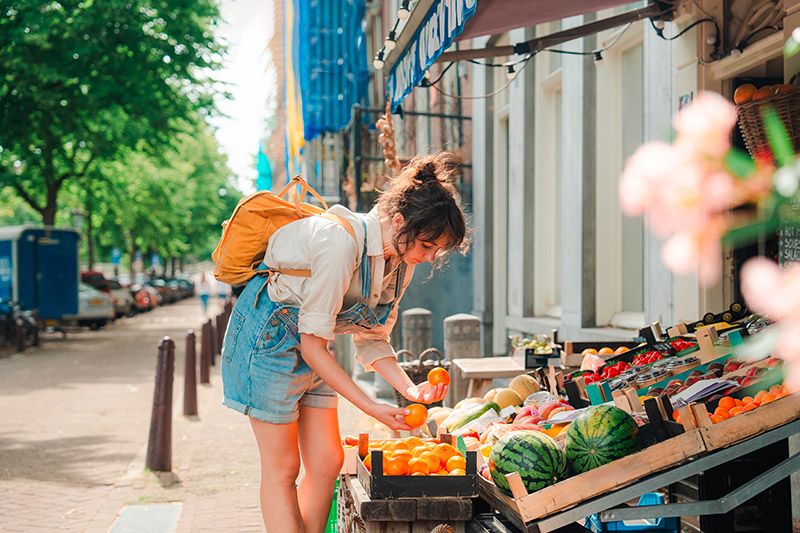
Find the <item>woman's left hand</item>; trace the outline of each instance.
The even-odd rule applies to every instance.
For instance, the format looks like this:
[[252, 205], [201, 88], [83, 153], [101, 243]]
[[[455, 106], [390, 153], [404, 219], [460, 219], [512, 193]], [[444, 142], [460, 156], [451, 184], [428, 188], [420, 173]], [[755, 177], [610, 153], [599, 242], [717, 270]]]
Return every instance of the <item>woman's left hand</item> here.
[[426, 381], [418, 385], [409, 386], [405, 391], [404, 396], [411, 401], [427, 404], [437, 402], [443, 399], [447, 395], [448, 386], [443, 384], [433, 385]]

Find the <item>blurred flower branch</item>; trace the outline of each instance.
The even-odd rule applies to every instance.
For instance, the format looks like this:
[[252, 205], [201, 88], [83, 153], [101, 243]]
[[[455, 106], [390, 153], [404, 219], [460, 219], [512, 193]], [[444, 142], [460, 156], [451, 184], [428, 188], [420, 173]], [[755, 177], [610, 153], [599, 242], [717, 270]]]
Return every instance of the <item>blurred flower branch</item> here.
[[[696, 270], [700, 284], [710, 285], [719, 281], [722, 273], [722, 246], [747, 244], [778, 231], [784, 224], [798, 221], [796, 207], [800, 202], [800, 159], [796, 159], [792, 142], [781, 119], [771, 107], [765, 105], [761, 111], [769, 149], [750, 156], [731, 146], [731, 136], [737, 121], [737, 108], [717, 93], [701, 92], [693, 102], [676, 114], [673, 123], [676, 135], [672, 143], [652, 142], [643, 145], [629, 158], [620, 181], [620, 198], [623, 211], [628, 216], [642, 216], [653, 233], [664, 240], [661, 252], [663, 263], [675, 274], [688, 274]], [[800, 265], [786, 265], [783, 269], [770, 259], [758, 257], [747, 261], [741, 271], [741, 289], [750, 310], [767, 316], [774, 324], [769, 335], [765, 335], [771, 342], [759, 343], [761, 352], [770, 351], [788, 361], [787, 385], [794, 390], [800, 390]], [[784, 49], [788, 56], [800, 51], [800, 32], [796, 30]]]

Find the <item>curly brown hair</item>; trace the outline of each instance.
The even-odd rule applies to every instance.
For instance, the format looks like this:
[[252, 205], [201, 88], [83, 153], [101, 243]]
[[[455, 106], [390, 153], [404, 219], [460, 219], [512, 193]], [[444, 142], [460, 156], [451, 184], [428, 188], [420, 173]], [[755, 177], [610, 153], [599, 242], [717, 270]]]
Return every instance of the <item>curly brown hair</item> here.
[[[468, 245], [468, 238], [465, 218], [457, 190], [453, 184], [453, 173], [457, 165], [454, 156], [447, 151], [411, 160], [390, 184], [389, 188], [381, 193], [377, 202], [378, 209], [391, 218], [399, 212], [403, 217], [405, 222], [393, 237], [393, 243], [401, 256], [418, 239], [433, 242], [445, 235], [446, 241], [441, 250], [445, 252], [455, 249], [462, 253], [466, 252]], [[443, 254], [436, 259], [437, 267], [444, 263]]]

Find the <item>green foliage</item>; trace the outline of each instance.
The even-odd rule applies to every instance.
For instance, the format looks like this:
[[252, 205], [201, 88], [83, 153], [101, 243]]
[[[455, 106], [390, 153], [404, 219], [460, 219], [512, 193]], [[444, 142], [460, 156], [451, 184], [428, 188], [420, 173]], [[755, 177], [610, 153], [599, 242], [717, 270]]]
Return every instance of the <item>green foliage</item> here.
[[762, 111], [766, 135], [771, 149], [779, 166], [784, 166], [790, 164], [794, 161], [794, 152], [791, 140], [782, 121], [775, 111], [771, 106], [766, 106]]
[[110, 161], [127, 150], [149, 150], [154, 154], [173, 143], [179, 120], [213, 113], [214, 88], [206, 74], [220, 63], [222, 49], [213, 36], [219, 14], [216, 0], [119, 0], [50, 2], [38, 0], [21, 0], [0, 6], [0, 186], [10, 186], [41, 215], [43, 223], [54, 224], [58, 203], [58, 194], [67, 181], [90, 176], [95, 165]]
[[756, 170], [756, 164], [749, 155], [735, 148], [731, 148], [725, 157], [724, 164], [726, 169], [735, 177], [742, 179], [750, 177]]

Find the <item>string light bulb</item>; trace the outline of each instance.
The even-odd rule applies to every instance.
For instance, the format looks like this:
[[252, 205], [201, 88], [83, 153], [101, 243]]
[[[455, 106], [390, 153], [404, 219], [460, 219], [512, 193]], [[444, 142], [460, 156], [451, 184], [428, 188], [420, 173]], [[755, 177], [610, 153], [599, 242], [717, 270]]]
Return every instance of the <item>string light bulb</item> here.
[[384, 48], [390, 51], [394, 50], [396, 46], [396, 34], [395, 30], [391, 30], [384, 43]]
[[742, 54], [741, 50], [737, 48], [733, 48], [730, 52], [730, 57], [734, 59], [740, 58]]
[[653, 23], [656, 30], [662, 31], [665, 27], [665, 22], [662, 20], [655, 20]]
[[404, 20], [408, 18], [410, 14], [409, 7], [410, 0], [403, 0], [401, 6], [398, 10], [397, 15], [400, 20]]
[[376, 70], [382, 70], [385, 64], [384, 61], [384, 51], [382, 48], [375, 57], [373, 61], [373, 65]]
[[508, 66], [507, 64], [507, 71], [506, 76], [508, 80], [513, 80], [516, 76], [515, 70], [513, 65], [509, 64]]
[[601, 52], [602, 51], [595, 51], [594, 54], [594, 62], [596, 66], [601, 66], [603, 63], [603, 58]]

